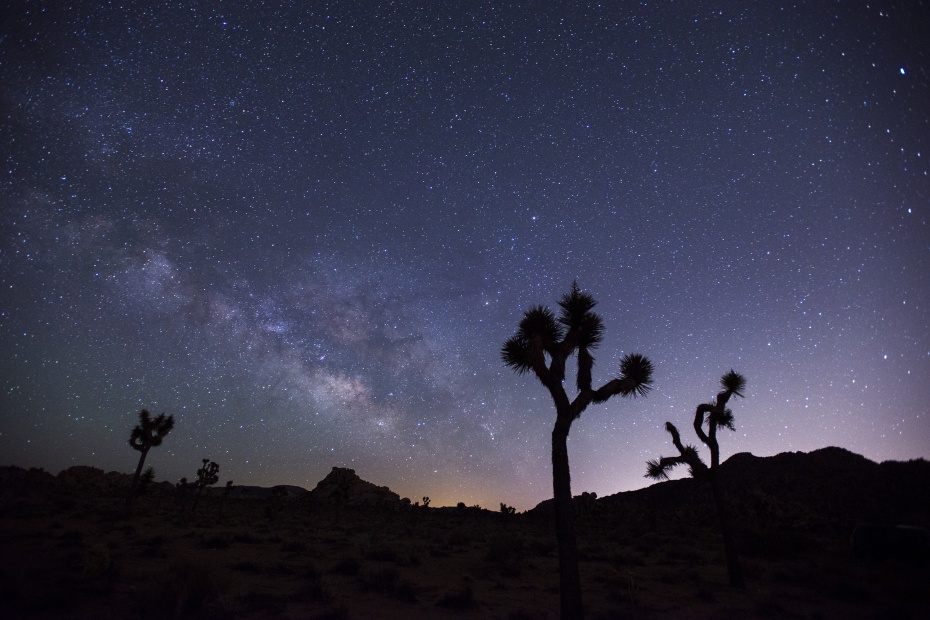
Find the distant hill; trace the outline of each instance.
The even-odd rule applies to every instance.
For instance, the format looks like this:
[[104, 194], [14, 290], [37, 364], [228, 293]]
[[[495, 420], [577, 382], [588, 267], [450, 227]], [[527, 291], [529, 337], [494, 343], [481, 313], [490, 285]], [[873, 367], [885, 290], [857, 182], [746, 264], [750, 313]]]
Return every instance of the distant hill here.
[[[306, 497], [309, 491], [301, 487], [293, 485], [278, 485], [271, 487], [263, 487], [251, 485], [233, 485], [230, 492], [230, 497], [240, 499], [266, 499], [277, 493], [283, 494], [290, 498], [301, 498]], [[223, 487], [215, 487], [214, 492], [222, 492]]]
[[[757, 457], [749, 453], [737, 453], [721, 464], [720, 477], [734, 513], [749, 525], [779, 524], [783, 526], [818, 527], [847, 530], [859, 523], [896, 523], [930, 527], [930, 462], [922, 459], [876, 463], [843, 448], [829, 447], [809, 452], [788, 452], [769, 457]], [[706, 481], [688, 478], [657, 483], [645, 488], [598, 498], [591, 492], [575, 497], [577, 512], [583, 516], [593, 514], [616, 521], [649, 519], [701, 521], [714, 519], [714, 507]], [[350, 469], [336, 467], [310, 491], [295, 485], [264, 487], [245, 485], [232, 486], [230, 498], [262, 500], [277, 494], [308, 501], [318, 506], [393, 507], [410, 504], [388, 488], [367, 482]], [[0, 466], [0, 497], [24, 496], [65, 488], [92, 494], [122, 494], [128, 490], [132, 474], [74, 465], [55, 476], [43, 470]], [[552, 499], [544, 501], [525, 514], [536, 517], [552, 515]], [[174, 492], [172, 482], [153, 483], [153, 492]], [[225, 492], [221, 485], [206, 489], [209, 496]]]
[[[865, 522], [907, 523], [930, 527], [930, 462], [920, 459], [903, 462], [891, 461], [876, 463], [843, 448], [828, 447], [810, 452], [788, 452], [769, 457], [757, 457], [747, 452], [734, 455], [720, 465], [721, 481], [735, 512], [746, 518], [809, 526], [820, 524], [845, 525]], [[659, 483], [642, 489], [619, 493], [596, 500], [596, 511], [601, 514], [659, 511], [671, 514], [679, 513], [697, 518], [711, 517], [713, 505], [706, 481], [687, 478]], [[551, 513], [551, 500], [546, 500], [531, 510], [530, 514], [545, 515]]]

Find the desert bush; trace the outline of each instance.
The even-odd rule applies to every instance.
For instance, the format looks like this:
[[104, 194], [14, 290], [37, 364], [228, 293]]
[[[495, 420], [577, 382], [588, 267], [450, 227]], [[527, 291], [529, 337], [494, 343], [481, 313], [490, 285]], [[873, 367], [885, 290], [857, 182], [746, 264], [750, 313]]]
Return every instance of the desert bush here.
[[765, 559], [794, 559], [804, 552], [816, 546], [809, 536], [801, 531], [789, 531], [771, 528], [745, 532], [740, 539], [740, 543], [743, 553], [749, 557]]
[[469, 532], [462, 527], [458, 527], [449, 532], [445, 539], [446, 544], [453, 547], [464, 547], [470, 545], [472, 538]]
[[715, 589], [709, 585], [705, 584], [700, 584], [695, 591], [695, 597], [700, 600], [707, 603], [715, 603], [717, 600]]
[[267, 593], [250, 592], [239, 598], [239, 604], [241, 612], [249, 614], [253, 613], [264, 612], [271, 616], [283, 616], [287, 607], [287, 601], [276, 595]]
[[226, 618], [231, 610], [226, 593], [228, 586], [225, 576], [212, 564], [188, 558], [182, 558], [172, 562], [158, 580], [149, 594], [148, 603], [142, 611], [155, 618], [187, 617], [208, 618]]
[[421, 560], [419, 555], [411, 551], [407, 554], [400, 555], [396, 563], [400, 566], [413, 567], [417, 567], [421, 565]]
[[262, 542], [262, 540], [254, 536], [248, 532], [238, 532], [232, 536], [232, 541], [237, 543], [252, 544], [258, 544]]
[[358, 574], [360, 567], [360, 563], [357, 558], [350, 556], [345, 556], [338, 561], [332, 570], [333, 573], [341, 575], [349, 576]]
[[415, 603], [417, 599], [415, 586], [409, 581], [405, 580], [402, 580], [396, 583], [391, 593], [393, 597], [403, 602], [410, 603]]
[[550, 537], [545, 536], [541, 537], [531, 537], [526, 543], [526, 549], [528, 553], [535, 556], [546, 557], [553, 555], [556, 551], [556, 544], [554, 539]]
[[470, 585], [466, 585], [459, 589], [446, 593], [439, 598], [436, 604], [441, 607], [457, 610], [468, 610], [473, 608], [475, 603], [473, 591]]
[[257, 563], [253, 561], [242, 561], [234, 564], [230, 567], [234, 570], [254, 574], [258, 574], [264, 571], [263, 570], [262, 567]]
[[411, 603], [416, 601], [415, 589], [410, 582], [400, 580], [397, 569], [389, 567], [380, 567], [361, 570], [358, 575], [359, 582], [363, 590], [376, 592], [387, 595], [402, 601]]
[[296, 541], [282, 543], [281, 550], [288, 553], [296, 553], [300, 554], [308, 552], [308, 547], [304, 542]]
[[758, 618], [784, 618], [789, 615], [788, 612], [780, 599], [772, 595], [768, 595], [758, 601], [755, 606], [755, 613]]
[[349, 616], [347, 609], [341, 606], [336, 607], [312, 616], [312, 620], [347, 620]]
[[398, 580], [398, 573], [396, 569], [385, 567], [369, 568], [359, 571], [358, 576], [359, 582], [364, 590], [374, 591], [383, 593], [392, 589]]
[[492, 537], [488, 540], [485, 558], [487, 562], [496, 566], [502, 577], [516, 577], [520, 575], [524, 558], [524, 547], [522, 539], [512, 536], [497, 535]]
[[153, 536], [142, 541], [142, 549], [139, 553], [140, 556], [149, 558], [164, 557], [167, 555], [164, 549], [165, 538], [162, 536]]
[[369, 543], [362, 547], [363, 557], [370, 560], [382, 562], [398, 562], [399, 556], [396, 550], [391, 547], [383, 541], [377, 539], [373, 536]]
[[228, 534], [218, 534], [214, 535], [201, 537], [200, 545], [204, 548], [209, 549], [227, 549], [230, 545], [230, 538]]
[[297, 573], [297, 569], [293, 565], [282, 562], [278, 562], [268, 567], [267, 572], [274, 575], [290, 576]]
[[296, 593], [295, 598], [305, 601], [320, 602], [329, 603], [332, 599], [332, 595], [329, 591], [323, 584], [318, 574], [317, 577], [306, 580], [298, 592]]
[[97, 543], [85, 549], [83, 554], [82, 563], [83, 573], [88, 576], [93, 577], [98, 577], [114, 573], [115, 568], [109, 548], [104, 543]]
[[59, 539], [60, 546], [65, 547], [72, 547], [80, 545], [84, 541], [84, 536], [82, 532], [78, 530], [69, 530], [64, 532], [63, 532]]
[[430, 547], [429, 552], [429, 556], [436, 558], [447, 558], [451, 556], [451, 552], [447, 544], [442, 546], [434, 546]]

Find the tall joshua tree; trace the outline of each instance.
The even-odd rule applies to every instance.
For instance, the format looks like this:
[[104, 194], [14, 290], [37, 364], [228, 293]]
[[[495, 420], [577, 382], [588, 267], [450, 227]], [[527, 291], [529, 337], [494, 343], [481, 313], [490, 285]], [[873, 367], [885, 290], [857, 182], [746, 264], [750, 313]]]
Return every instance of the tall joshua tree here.
[[671, 436], [673, 444], [679, 452], [679, 456], [663, 457], [647, 462], [647, 477], [660, 480], [668, 478], [668, 472], [678, 465], [687, 464], [691, 477], [706, 479], [710, 485], [717, 511], [719, 527], [723, 538], [730, 584], [735, 587], [744, 587], [744, 581], [730, 521], [726, 499], [718, 477], [719, 460], [718, 429], [735, 430], [733, 412], [726, 406], [732, 396], [742, 397], [747, 382], [742, 375], [731, 370], [720, 379], [722, 389], [711, 403], [700, 404], [696, 409], [693, 425], [695, 432], [702, 443], [710, 450], [711, 458], [710, 467], [703, 462], [694, 446], [682, 444], [678, 429], [670, 422], [666, 422], [665, 428]]
[[153, 447], [160, 446], [166, 435], [174, 428], [174, 415], [166, 416], [163, 412], [153, 419], [147, 410], [143, 409], [139, 415], [139, 423], [132, 429], [129, 441], [130, 446], [141, 453], [126, 503], [128, 507], [137, 491], [144, 464], [148, 451]]
[[[552, 433], [553, 490], [559, 558], [561, 616], [563, 620], [583, 618], [583, 610], [567, 447], [567, 439], [571, 425], [591, 403], [601, 403], [616, 395], [629, 396], [645, 395], [651, 389], [653, 364], [641, 354], [628, 354], [621, 359], [619, 376], [594, 390], [592, 386], [593, 352], [601, 342], [604, 328], [601, 317], [592, 311], [597, 302], [590, 295], [579, 290], [574, 282], [571, 291], [559, 300], [560, 312], [558, 318], [545, 306], [535, 306], [524, 314], [516, 334], [504, 343], [501, 353], [504, 364], [519, 374], [533, 372], [549, 393], [556, 408], [556, 419]], [[563, 385], [566, 362], [572, 355], [577, 355], [576, 396], [570, 400]]]

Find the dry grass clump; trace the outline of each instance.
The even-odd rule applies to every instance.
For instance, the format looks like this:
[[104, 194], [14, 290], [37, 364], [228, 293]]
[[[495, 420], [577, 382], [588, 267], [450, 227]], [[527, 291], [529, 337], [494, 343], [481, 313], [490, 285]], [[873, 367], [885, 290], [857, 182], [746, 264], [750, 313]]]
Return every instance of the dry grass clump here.
[[475, 604], [474, 594], [470, 585], [467, 584], [460, 588], [453, 590], [442, 595], [437, 602], [437, 606], [455, 610], [469, 610], [473, 608]]
[[145, 616], [153, 618], [226, 618], [232, 615], [234, 604], [229, 592], [229, 582], [226, 576], [217, 566], [201, 559], [189, 558], [178, 558], [169, 564], [148, 593], [147, 600], [139, 611]]

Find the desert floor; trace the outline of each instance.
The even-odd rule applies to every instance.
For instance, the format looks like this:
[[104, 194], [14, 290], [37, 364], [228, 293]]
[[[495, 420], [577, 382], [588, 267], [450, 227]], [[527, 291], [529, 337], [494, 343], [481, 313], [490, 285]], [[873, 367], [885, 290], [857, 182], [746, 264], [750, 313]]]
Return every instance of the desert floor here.
[[[296, 501], [204, 499], [191, 519], [184, 518], [190, 500], [167, 492], [140, 497], [129, 515], [117, 493], [4, 492], [0, 512], [0, 617], [9, 618], [469, 618], [558, 618], [557, 557], [553, 528], [546, 519], [481, 511], [424, 509], [397, 512], [321, 510]], [[580, 516], [578, 526], [585, 605], [588, 618], [925, 618], [930, 604], [930, 568], [899, 560], [865, 561], [852, 557], [847, 526], [788, 527], [745, 524], [741, 542], [747, 589], [737, 590], [728, 587], [720, 539], [712, 527], [691, 523], [687, 514], [633, 514]]]

